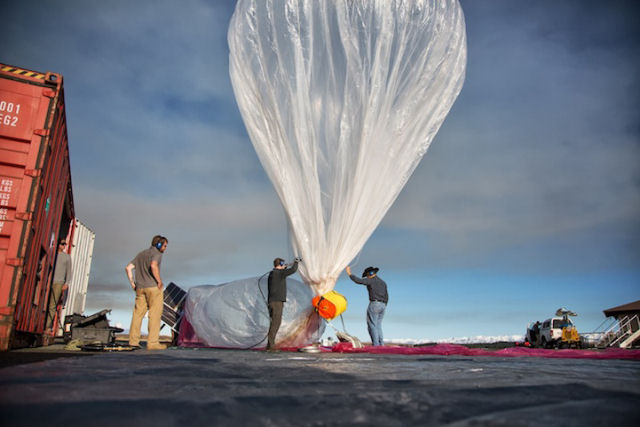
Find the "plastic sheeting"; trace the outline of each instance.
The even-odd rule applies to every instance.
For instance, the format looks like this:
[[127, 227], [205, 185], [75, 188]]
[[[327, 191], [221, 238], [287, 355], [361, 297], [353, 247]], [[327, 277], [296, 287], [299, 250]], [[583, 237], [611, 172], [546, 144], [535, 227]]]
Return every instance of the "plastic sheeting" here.
[[237, 102], [255, 150], [283, 205], [289, 223], [293, 253], [306, 261], [299, 267], [300, 276], [321, 295], [332, 290], [340, 273], [356, 256], [394, 201], [427, 150], [463, 85], [466, 63], [466, 35], [463, 13], [457, 0], [238, 0], [229, 28], [230, 74]]
[[587, 359], [617, 359], [640, 360], [640, 350], [632, 350], [616, 348], [610, 348], [602, 350], [576, 350], [568, 349], [562, 350], [540, 349], [534, 349], [522, 347], [512, 347], [494, 351], [477, 348], [469, 348], [461, 345], [451, 344], [439, 344], [431, 346], [412, 347], [394, 346], [367, 346], [357, 349], [349, 343], [339, 343], [327, 351], [346, 353], [365, 353], [388, 354], [421, 355], [452, 355], [475, 356], [512, 357], [533, 357]]
[[[204, 285], [189, 289], [185, 303], [185, 314], [179, 333], [178, 344], [182, 346], [201, 346], [227, 348], [257, 348], [265, 346], [270, 321], [267, 303], [267, 274], [261, 277], [249, 278], [218, 285]], [[276, 347], [295, 347], [308, 345], [322, 336], [325, 324], [315, 312], [311, 304], [314, 294], [309, 286], [296, 280], [287, 278], [287, 300], [284, 304], [282, 323], [276, 338]]]

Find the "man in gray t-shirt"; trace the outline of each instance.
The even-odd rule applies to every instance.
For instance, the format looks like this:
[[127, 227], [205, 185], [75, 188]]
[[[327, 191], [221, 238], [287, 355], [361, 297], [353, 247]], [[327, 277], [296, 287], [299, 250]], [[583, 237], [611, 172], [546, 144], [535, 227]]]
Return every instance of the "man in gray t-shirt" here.
[[139, 347], [142, 320], [148, 310], [148, 334], [147, 349], [154, 350], [166, 349], [165, 345], [159, 343], [159, 334], [163, 305], [163, 284], [160, 274], [160, 268], [162, 256], [166, 249], [168, 241], [165, 237], [158, 235], [153, 237], [151, 247], [138, 253], [134, 259], [126, 266], [125, 270], [131, 286], [136, 293], [135, 304], [129, 334], [129, 345]]
[[54, 320], [57, 313], [57, 306], [63, 294], [63, 292], [67, 290], [72, 276], [72, 265], [70, 255], [65, 252], [67, 245], [66, 239], [60, 239], [58, 243], [58, 250], [56, 263], [54, 271], [53, 281], [50, 292], [47, 318], [46, 325], [46, 329], [49, 330], [53, 327]]

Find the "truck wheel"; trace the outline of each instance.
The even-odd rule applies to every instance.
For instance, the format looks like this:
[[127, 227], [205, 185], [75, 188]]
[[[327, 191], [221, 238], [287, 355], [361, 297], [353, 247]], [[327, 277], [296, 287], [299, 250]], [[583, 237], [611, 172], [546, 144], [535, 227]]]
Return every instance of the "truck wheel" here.
[[541, 348], [545, 348], [544, 349], [548, 348], [548, 346], [545, 338], [543, 337], [541, 340]]

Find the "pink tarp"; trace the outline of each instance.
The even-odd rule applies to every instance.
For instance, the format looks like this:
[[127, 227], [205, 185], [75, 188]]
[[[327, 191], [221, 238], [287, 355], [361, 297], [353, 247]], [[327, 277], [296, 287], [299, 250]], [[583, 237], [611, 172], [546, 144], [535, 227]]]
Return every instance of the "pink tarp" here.
[[[383, 354], [418, 355], [438, 355], [447, 356], [452, 355], [473, 356], [508, 357], [534, 357], [557, 358], [590, 359], [613, 359], [640, 360], [640, 350], [630, 350], [617, 348], [580, 350], [565, 349], [561, 350], [529, 348], [516, 346], [499, 350], [490, 350], [466, 347], [462, 345], [450, 344], [439, 344], [430, 346], [410, 347], [388, 345], [384, 346], [368, 346], [358, 349], [353, 348], [352, 343], [341, 342], [332, 347], [322, 347], [322, 352]], [[206, 347], [197, 336], [189, 322], [185, 319], [181, 322], [178, 345], [184, 347]], [[280, 350], [294, 352], [299, 348], [284, 348]], [[262, 348], [253, 348], [257, 350]]]
[[[559, 350], [532, 348], [518, 346], [506, 348], [499, 350], [490, 350], [475, 348], [470, 348], [462, 345], [450, 344], [440, 344], [429, 346], [409, 347], [388, 345], [384, 346], [367, 346], [359, 349], [353, 348], [352, 343], [341, 342], [331, 347], [322, 347], [322, 352], [383, 354], [418, 355], [438, 355], [447, 356], [451, 355], [474, 356], [507, 357], [534, 357], [557, 358], [590, 359], [613, 359], [640, 360], [640, 350], [632, 350], [616, 348], [580, 350], [566, 349]], [[206, 347], [197, 336], [189, 322], [183, 318], [180, 327], [178, 345], [184, 347]], [[298, 351], [298, 348], [282, 348], [283, 351]], [[262, 349], [257, 346], [256, 350]]]
[[461, 345], [449, 344], [439, 344], [431, 346], [412, 347], [394, 346], [366, 346], [360, 349], [354, 349], [351, 343], [340, 342], [329, 350], [333, 352], [351, 353], [392, 354], [417, 355], [452, 355], [506, 357], [534, 357], [588, 359], [617, 359], [640, 360], [640, 350], [631, 350], [616, 348], [610, 348], [602, 350], [578, 350], [566, 349], [562, 350], [542, 349], [535, 349], [523, 347], [512, 347], [494, 351], [475, 348], [469, 348]]
[[196, 334], [192, 326], [188, 320], [184, 316], [180, 324], [178, 338], [177, 342], [179, 346], [184, 347], [205, 347], [204, 345]]

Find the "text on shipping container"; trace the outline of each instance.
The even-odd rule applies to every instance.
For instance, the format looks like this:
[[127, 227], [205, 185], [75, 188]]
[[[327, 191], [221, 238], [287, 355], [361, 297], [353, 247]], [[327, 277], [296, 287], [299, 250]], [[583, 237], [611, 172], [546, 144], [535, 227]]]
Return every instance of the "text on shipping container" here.
[[7, 102], [0, 99], [0, 124], [7, 126], [16, 127], [18, 122], [20, 110], [21, 106], [12, 102]]

